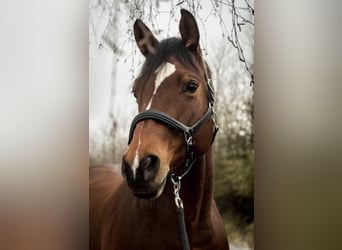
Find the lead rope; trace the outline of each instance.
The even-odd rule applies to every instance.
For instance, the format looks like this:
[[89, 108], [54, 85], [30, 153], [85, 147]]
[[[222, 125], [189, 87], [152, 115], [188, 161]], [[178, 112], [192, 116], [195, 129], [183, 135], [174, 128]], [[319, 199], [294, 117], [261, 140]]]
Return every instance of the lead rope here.
[[184, 209], [182, 200], [179, 195], [180, 190], [181, 186], [181, 177], [179, 177], [174, 174], [171, 175], [171, 180], [173, 184], [175, 199], [175, 203], [177, 207], [178, 220], [180, 233], [183, 250], [190, 250], [190, 246], [186, 228], [184, 213]]

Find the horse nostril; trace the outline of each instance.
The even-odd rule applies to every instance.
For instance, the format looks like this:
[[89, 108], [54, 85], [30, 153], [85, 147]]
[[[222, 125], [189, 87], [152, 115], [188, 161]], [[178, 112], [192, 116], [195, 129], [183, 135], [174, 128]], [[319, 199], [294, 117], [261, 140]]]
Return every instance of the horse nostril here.
[[140, 163], [140, 167], [143, 169], [145, 169], [149, 167], [152, 162], [153, 161], [152, 156], [148, 156], [144, 158], [143, 158]]
[[140, 161], [140, 167], [142, 171], [143, 176], [145, 181], [149, 181], [153, 179], [157, 173], [160, 167], [160, 161], [158, 157], [154, 155], [149, 155], [145, 157]]
[[129, 183], [131, 183], [133, 180], [133, 172], [129, 164], [123, 156], [122, 161], [121, 171], [123, 176], [128, 182]]

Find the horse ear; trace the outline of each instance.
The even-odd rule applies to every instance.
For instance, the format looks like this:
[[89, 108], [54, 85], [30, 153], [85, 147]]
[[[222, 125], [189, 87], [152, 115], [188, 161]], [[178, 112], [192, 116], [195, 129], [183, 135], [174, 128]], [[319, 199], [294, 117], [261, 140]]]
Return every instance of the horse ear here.
[[145, 57], [149, 54], [155, 54], [156, 52], [155, 47], [158, 43], [158, 41], [153, 35], [149, 28], [139, 19], [137, 19], [134, 24], [134, 34], [137, 45], [139, 48], [141, 52]]
[[192, 51], [196, 52], [199, 47], [199, 32], [197, 24], [195, 19], [193, 15], [188, 11], [184, 9], [181, 9], [181, 18], [179, 26], [180, 31], [182, 39], [186, 47]]

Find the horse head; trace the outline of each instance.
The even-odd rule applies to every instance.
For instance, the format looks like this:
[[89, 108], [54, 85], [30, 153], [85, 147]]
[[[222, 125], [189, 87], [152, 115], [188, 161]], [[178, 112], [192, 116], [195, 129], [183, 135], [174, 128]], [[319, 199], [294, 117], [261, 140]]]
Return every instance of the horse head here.
[[123, 156], [122, 165], [122, 173], [135, 196], [147, 199], [154, 199], [160, 196], [164, 190], [165, 184], [169, 175], [181, 169], [192, 153], [194, 159], [198, 156], [203, 154], [209, 149], [216, 131], [216, 126], [213, 117], [213, 92], [210, 71], [202, 56], [202, 52], [199, 43], [199, 32], [197, 24], [192, 14], [185, 10], [181, 10], [181, 17], [179, 27], [181, 38], [169, 38], [159, 42], [145, 24], [139, 18], [134, 24], [134, 35], [138, 47], [145, 58], [145, 62], [139, 75], [135, 80], [132, 90], [138, 105], [139, 114], [133, 122], [131, 128], [128, 148]]

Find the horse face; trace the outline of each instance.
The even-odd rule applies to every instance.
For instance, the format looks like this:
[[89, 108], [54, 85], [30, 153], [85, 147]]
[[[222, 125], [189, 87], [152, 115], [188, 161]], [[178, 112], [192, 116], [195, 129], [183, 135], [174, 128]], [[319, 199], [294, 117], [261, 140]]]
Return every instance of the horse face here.
[[[140, 20], [136, 21], [134, 27], [135, 36], [138, 47], [146, 58], [146, 60], [141, 73], [134, 83], [133, 90], [140, 112], [150, 109], [156, 109], [165, 113], [186, 125], [191, 126], [201, 118], [208, 108], [208, 101], [207, 96], [208, 90], [202, 57], [199, 45], [199, 34], [195, 19], [189, 12], [182, 10], [181, 14], [180, 31], [182, 39], [170, 38], [159, 43], [144, 23]], [[139, 122], [135, 128], [131, 142], [123, 157], [122, 172], [134, 194], [140, 198], [152, 199], [160, 196], [163, 191], [168, 174], [174, 171], [182, 165], [185, 159], [186, 153], [184, 135], [160, 122], [150, 119]], [[194, 135], [195, 147], [196, 152], [200, 154], [205, 152], [210, 145], [212, 133], [212, 123], [208, 122]]]

